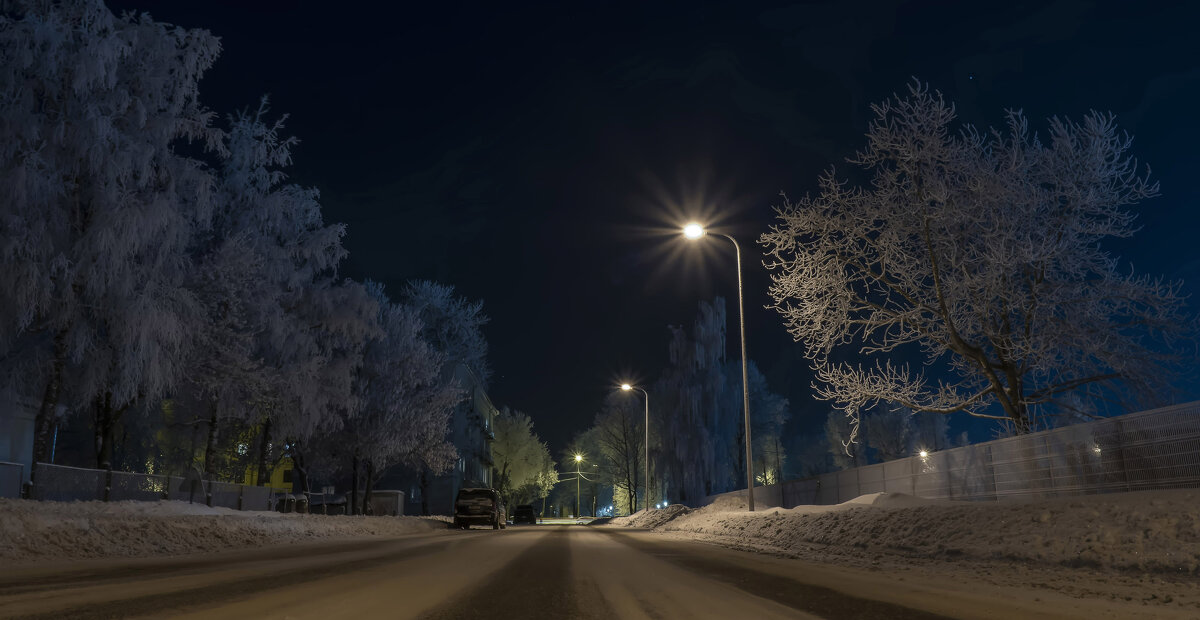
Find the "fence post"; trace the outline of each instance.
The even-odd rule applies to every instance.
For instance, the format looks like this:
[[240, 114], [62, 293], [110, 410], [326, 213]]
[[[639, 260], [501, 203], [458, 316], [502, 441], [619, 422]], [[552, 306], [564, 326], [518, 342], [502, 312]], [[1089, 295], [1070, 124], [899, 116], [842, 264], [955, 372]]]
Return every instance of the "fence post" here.
[[206, 483], [206, 502], [207, 506], [212, 507], [213, 495], [212, 491], [213, 481], [210, 479], [205, 481]]
[[1049, 479], [1050, 497], [1056, 497], [1057, 495], [1054, 474], [1053, 475], [1054, 460], [1051, 455], [1051, 451], [1048, 434], [1045, 434], [1041, 437], [1045, 452], [1045, 456], [1047, 465], [1046, 470]]
[[243, 510], [243, 501], [245, 485], [239, 485], [239, 491], [237, 504], [237, 508], [239, 511]]
[[[954, 491], [953, 476], [949, 460], [947, 456], [947, 451], [941, 451], [940, 456], [944, 462], [946, 486], [945, 497], [951, 499], [955, 497]], [[964, 453], [971, 448], [969, 446], [964, 446], [963, 449]]]
[[986, 445], [987, 466], [987, 470], [992, 482], [990, 489], [990, 501], [996, 501], [999, 497], [997, 491], [996, 475], [995, 472], [994, 459], [991, 445]]
[[1125, 456], [1126, 437], [1124, 427], [1123, 420], [1116, 418], [1117, 434], [1117, 448], [1120, 460], [1121, 469], [1127, 492], [1132, 491], [1131, 483], [1129, 477], [1129, 471]]
[[103, 501], [107, 502], [110, 501], [111, 492], [112, 472], [111, 466], [105, 470], [105, 484], [103, 496]]

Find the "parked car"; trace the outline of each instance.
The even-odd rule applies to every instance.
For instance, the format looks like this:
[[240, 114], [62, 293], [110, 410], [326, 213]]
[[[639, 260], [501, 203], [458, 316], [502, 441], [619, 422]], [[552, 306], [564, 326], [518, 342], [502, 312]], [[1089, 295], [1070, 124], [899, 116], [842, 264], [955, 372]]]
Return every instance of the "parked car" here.
[[527, 504], [525, 505], [518, 505], [514, 510], [512, 520], [514, 525], [522, 523], [536, 524], [538, 518], [533, 506]]
[[451, 527], [466, 529], [475, 524], [491, 525], [493, 529], [502, 529], [506, 527], [507, 519], [506, 509], [497, 492], [490, 488], [461, 488], [458, 493], [455, 503], [455, 511]]

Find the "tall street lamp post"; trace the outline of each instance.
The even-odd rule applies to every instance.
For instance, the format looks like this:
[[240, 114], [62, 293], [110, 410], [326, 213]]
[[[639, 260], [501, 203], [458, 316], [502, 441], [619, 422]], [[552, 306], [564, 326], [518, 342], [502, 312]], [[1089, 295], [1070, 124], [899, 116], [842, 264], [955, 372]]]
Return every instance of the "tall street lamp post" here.
[[620, 386], [623, 391], [630, 391], [635, 389], [642, 392], [644, 396], [645, 408], [645, 419], [644, 426], [645, 430], [644, 449], [644, 481], [645, 487], [644, 506], [647, 511], [650, 504], [649, 453], [649, 421], [648, 392], [642, 388], [626, 383]]
[[574, 458], [576, 465], [577, 498], [575, 510], [575, 515], [577, 519], [580, 517], [580, 481], [581, 473], [579, 469], [584, 456], [575, 453]]
[[[741, 346], [744, 410], [744, 427], [745, 440], [748, 511], [754, 511], [754, 497], [753, 492], [754, 484], [749, 404], [748, 379], [748, 364], [746, 347], [742, 273], [741, 266], [741, 253], [740, 246], [732, 236], [724, 233], [716, 233], [731, 241], [735, 248], [738, 285], [739, 320]], [[705, 229], [697, 223], [691, 223], [684, 227], [683, 232], [686, 238], [693, 240], [703, 237], [706, 233]]]

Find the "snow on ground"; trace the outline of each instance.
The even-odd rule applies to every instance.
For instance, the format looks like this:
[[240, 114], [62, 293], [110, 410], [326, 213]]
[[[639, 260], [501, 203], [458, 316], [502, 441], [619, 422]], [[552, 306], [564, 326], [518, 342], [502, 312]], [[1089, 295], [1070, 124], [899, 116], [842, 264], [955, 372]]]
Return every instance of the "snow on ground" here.
[[693, 511], [681, 505], [612, 520], [612, 525], [650, 528], [668, 532], [684, 532], [784, 553], [808, 549], [812, 545], [836, 546], [925, 558], [963, 558], [1017, 560], [1065, 566], [1200, 575], [1200, 490], [1174, 490], [996, 502], [966, 502], [927, 500], [901, 494], [876, 493], [833, 506], [802, 506], [790, 509], [770, 508], [748, 514], [743, 500], [724, 496], [716, 503]]
[[208, 552], [217, 550], [368, 536], [395, 536], [447, 529], [445, 521], [436, 518], [339, 516], [309, 515], [235, 510], [177, 501], [145, 502], [59, 502], [0, 499], [0, 561], [81, 559], [118, 556], [131, 557]]
[[1055, 498], [976, 502], [928, 500], [901, 494], [869, 494], [836, 506], [802, 506], [790, 509], [770, 508], [748, 513], [743, 499], [724, 496], [717, 503], [694, 510], [680, 505], [612, 520], [608, 527], [646, 527], [669, 537], [704, 541], [733, 548], [892, 573], [904, 578], [975, 580], [993, 584], [1062, 591], [1083, 598], [1105, 598], [1195, 610], [1200, 618], [1200, 489], [1181, 489]]

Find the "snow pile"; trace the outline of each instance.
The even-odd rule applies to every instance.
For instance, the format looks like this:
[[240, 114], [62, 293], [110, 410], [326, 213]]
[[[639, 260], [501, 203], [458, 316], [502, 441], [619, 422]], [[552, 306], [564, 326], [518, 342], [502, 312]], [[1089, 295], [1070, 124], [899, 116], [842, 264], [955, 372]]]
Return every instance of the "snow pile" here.
[[1016, 500], [984, 503], [927, 500], [899, 494], [872, 494], [835, 506], [804, 506], [791, 509], [772, 508], [750, 514], [736, 501], [684, 512], [654, 527], [663, 532], [678, 532], [739, 548], [764, 550], [800, 557], [842, 548], [860, 555], [885, 554], [911, 558], [1001, 560], [1085, 568], [1129, 570], [1192, 575], [1200, 574], [1200, 490], [1183, 489], [1033, 500]]
[[659, 528], [678, 517], [689, 513], [692, 509], [680, 504], [672, 504], [662, 509], [639, 511], [630, 516], [614, 518], [609, 524], [620, 526], [643, 528]]
[[240, 511], [178, 501], [148, 502], [44, 502], [25, 500], [0, 499], [0, 560], [75, 559], [117, 556], [129, 557], [188, 553], [365, 536], [393, 536], [447, 529], [445, 522], [432, 518], [404, 517], [351, 517]]

